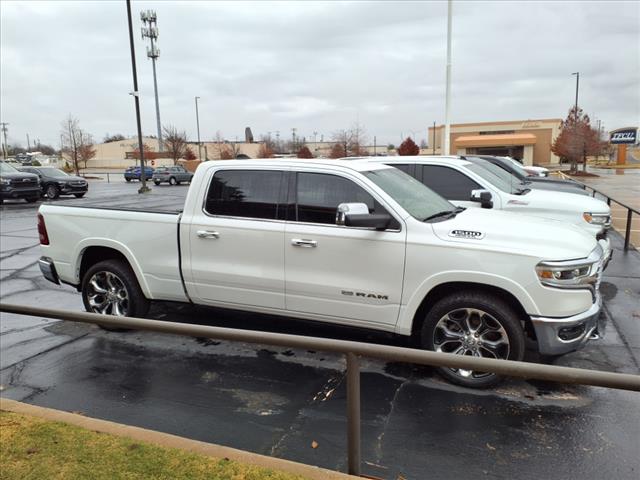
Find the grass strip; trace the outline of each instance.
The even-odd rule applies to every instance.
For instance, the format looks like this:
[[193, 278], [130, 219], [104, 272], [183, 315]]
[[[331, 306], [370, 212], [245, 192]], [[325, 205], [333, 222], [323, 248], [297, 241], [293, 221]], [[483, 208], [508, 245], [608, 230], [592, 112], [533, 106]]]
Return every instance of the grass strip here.
[[89, 430], [71, 425], [0, 410], [0, 476], [3, 480], [52, 479], [157, 479], [260, 480], [304, 480], [300, 476], [270, 470], [225, 459], [220, 459], [155, 445], [126, 438]]

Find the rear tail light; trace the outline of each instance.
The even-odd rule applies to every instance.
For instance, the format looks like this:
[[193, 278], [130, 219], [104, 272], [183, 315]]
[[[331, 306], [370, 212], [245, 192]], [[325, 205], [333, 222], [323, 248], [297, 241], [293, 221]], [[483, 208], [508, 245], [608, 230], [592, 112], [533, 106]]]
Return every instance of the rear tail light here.
[[50, 244], [46, 227], [42, 214], [38, 213], [37, 218], [38, 216], [38, 222], [37, 227], [39, 235], [40, 244], [43, 245], [48, 245]]

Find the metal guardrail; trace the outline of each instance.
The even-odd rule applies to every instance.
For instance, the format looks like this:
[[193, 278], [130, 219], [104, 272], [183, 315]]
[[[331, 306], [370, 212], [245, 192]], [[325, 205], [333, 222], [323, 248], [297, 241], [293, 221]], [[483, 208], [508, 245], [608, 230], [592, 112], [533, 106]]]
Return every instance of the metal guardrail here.
[[128, 317], [119, 317], [89, 313], [0, 303], [0, 312], [43, 317], [108, 326], [222, 340], [331, 352], [344, 354], [346, 358], [347, 417], [348, 474], [360, 475], [361, 460], [360, 383], [360, 357], [426, 365], [436, 367], [457, 368], [488, 372], [503, 375], [569, 384], [585, 385], [640, 392], [640, 375], [625, 374], [540, 364], [464, 356], [400, 347], [277, 333], [234, 329]]
[[624, 250], [626, 251], [629, 249], [631, 232], [632, 217], [633, 213], [640, 216], [640, 211], [623, 203], [592, 187], [569, 176], [559, 172], [563, 178], [567, 178], [583, 186], [584, 188], [592, 191], [592, 197], [595, 198], [597, 194], [605, 198], [609, 206], [613, 202], [627, 209], [627, 215], [624, 239]]
[[90, 177], [96, 175], [106, 175], [107, 177], [107, 183], [110, 183], [110, 175], [115, 175], [120, 176], [124, 178], [123, 176], [125, 172], [123, 169], [122, 171], [100, 172], [99, 171], [83, 172], [81, 174], [82, 177], [85, 178], [88, 176]]

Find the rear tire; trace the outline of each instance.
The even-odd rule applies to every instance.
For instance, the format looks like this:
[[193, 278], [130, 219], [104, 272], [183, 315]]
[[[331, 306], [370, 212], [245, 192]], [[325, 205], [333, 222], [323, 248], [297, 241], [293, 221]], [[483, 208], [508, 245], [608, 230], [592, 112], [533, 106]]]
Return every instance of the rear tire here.
[[125, 178], [126, 183], [127, 182], [131, 182], [131, 178]]
[[73, 195], [77, 198], [82, 198], [85, 194], [86, 193], [77, 193]]
[[[82, 280], [81, 289], [83, 302], [87, 312], [100, 314], [133, 317], [144, 317], [149, 310], [150, 302], [144, 295], [134, 273], [125, 261], [114, 259], [97, 263], [88, 269]], [[100, 325], [99, 326], [107, 330], [122, 330], [117, 328]]]
[[177, 184], [178, 183], [175, 177], [170, 177], [169, 182], [169, 184], [173, 186]]
[[[480, 292], [462, 291], [448, 296], [438, 301], [427, 314], [422, 326], [420, 340], [423, 349], [455, 354], [489, 358], [506, 359], [519, 361], [523, 359], [525, 348], [525, 335], [517, 314], [510, 306], [496, 296]], [[498, 383], [503, 379], [498, 374], [441, 367], [438, 370], [441, 375], [453, 383], [472, 388], [488, 388]]]
[[159, 186], [161, 182], [159, 181], [154, 181], [154, 184], [157, 186]]

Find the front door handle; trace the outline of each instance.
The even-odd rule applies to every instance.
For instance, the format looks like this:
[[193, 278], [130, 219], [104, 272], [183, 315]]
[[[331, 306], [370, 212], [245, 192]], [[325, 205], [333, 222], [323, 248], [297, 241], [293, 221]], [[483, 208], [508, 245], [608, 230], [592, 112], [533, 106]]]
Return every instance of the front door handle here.
[[198, 230], [196, 235], [200, 238], [216, 239], [219, 238], [219, 233], [216, 231], [202, 230]]
[[317, 247], [317, 241], [313, 240], [303, 239], [292, 239], [290, 243], [294, 246], [306, 248], [313, 248]]

